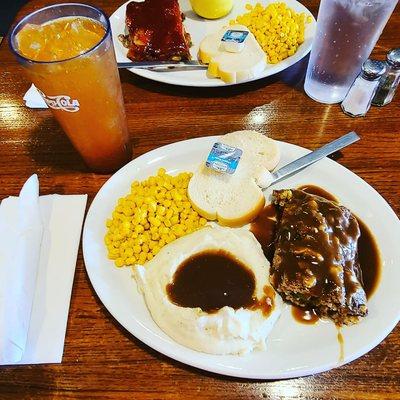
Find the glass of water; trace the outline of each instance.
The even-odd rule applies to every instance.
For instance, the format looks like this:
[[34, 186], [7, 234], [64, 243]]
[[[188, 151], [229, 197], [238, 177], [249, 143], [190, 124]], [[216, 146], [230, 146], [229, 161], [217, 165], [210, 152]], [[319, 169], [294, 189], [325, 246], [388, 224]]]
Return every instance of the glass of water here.
[[319, 102], [329, 104], [338, 103], [343, 100], [355, 78], [359, 73], [363, 62], [368, 58], [396, 5], [399, 0], [321, 0], [318, 14], [316, 35], [314, 39], [307, 71], [304, 89], [308, 96]]

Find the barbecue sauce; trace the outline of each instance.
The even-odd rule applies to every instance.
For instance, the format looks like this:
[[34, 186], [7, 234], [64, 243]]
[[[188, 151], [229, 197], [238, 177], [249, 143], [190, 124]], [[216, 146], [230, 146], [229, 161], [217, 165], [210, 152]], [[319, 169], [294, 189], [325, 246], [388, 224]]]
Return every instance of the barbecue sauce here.
[[270, 314], [273, 308], [275, 294], [272, 287], [266, 286], [264, 290], [264, 296], [260, 299], [255, 298], [255, 277], [253, 272], [243, 263], [227, 251], [221, 250], [207, 250], [191, 256], [178, 267], [173, 277], [173, 282], [167, 285], [166, 290], [171, 301], [175, 304], [182, 307], [201, 308], [204, 312], [213, 313], [225, 306], [229, 306], [235, 309], [244, 308], [261, 310], [266, 317]]
[[130, 33], [128, 57], [135, 61], [151, 60], [162, 61], [177, 60], [177, 61], [190, 59], [188, 43], [189, 40], [182, 24], [182, 16], [179, 7], [179, 3], [175, 0], [146, 0], [142, 2], [131, 1], [127, 6], [126, 17], [126, 23]]

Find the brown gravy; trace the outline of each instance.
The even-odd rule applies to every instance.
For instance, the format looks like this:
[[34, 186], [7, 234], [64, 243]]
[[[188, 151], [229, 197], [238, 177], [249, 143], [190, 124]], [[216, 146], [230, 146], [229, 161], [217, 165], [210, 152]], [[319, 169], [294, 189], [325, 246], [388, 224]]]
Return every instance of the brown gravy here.
[[344, 340], [343, 335], [340, 328], [338, 326], [337, 328], [337, 338], [339, 346], [339, 361], [340, 363], [344, 361]]
[[260, 212], [256, 218], [251, 224], [250, 230], [254, 235], [261, 245], [264, 253], [268, 260], [272, 263], [272, 261], [275, 249], [274, 246], [274, 240], [276, 231], [277, 219], [277, 210], [274, 204], [269, 204]]
[[380, 280], [382, 263], [381, 262], [380, 253], [375, 238], [369, 229], [363, 221], [357, 218], [361, 233], [358, 243], [358, 256], [362, 272], [363, 285], [368, 300], [372, 295], [376, 289]]
[[338, 199], [333, 195], [322, 188], [314, 185], [303, 185], [299, 187], [296, 189], [302, 190], [307, 193], [319, 196], [331, 201], [338, 202]]
[[[381, 264], [380, 253], [375, 239], [369, 228], [367, 226], [358, 216], [357, 219], [361, 233], [358, 242], [358, 257], [362, 272], [363, 287], [366, 293], [368, 299], [370, 298], [376, 289], [380, 279], [381, 269]], [[320, 187], [312, 185], [304, 185], [298, 188], [306, 192], [323, 197], [329, 200], [338, 202], [338, 199], [334, 196]]]
[[310, 325], [315, 324], [319, 321], [319, 317], [316, 313], [314, 309], [301, 308], [301, 307], [296, 306], [292, 305], [291, 309], [292, 315], [296, 321], [297, 321], [304, 324], [308, 324]]
[[191, 256], [178, 267], [173, 277], [173, 282], [167, 285], [166, 289], [169, 299], [175, 304], [182, 307], [200, 307], [203, 311], [211, 313], [217, 311], [226, 305], [236, 309], [242, 308], [261, 309], [264, 315], [269, 315], [273, 309], [275, 292], [268, 285], [264, 290], [265, 296], [259, 300], [254, 297], [255, 287], [255, 275], [248, 267], [227, 251], [221, 250], [207, 250]]
[[[361, 235], [358, 241], [358, 256], [362, 272], [362, 279], [364, 289], [368, 298], [370, 298], [376, 289], [379, 282], [381, 271], [381, 264], [380, 253], [374, 237], [369, 229], [364, 222], [357, 218], [359, 225]], [[268, 260], [272, 263], [274, 252], [274, 240], [276, 229], [276, 220], [277, 212], [276, 207], [272, 204], [268, 204], [251, 224], [250, 230], [255, 236], [262, 246], [264, 253]], [[337, 198], [325, 190], [315, 185], [303, 185], [298, 188], [310, 194], [317, 195], [331, 201], [339, 202]], [[309, 316], [304, 314], [304, 312], [312, 313], [314, 310], [295, 310], [293, 306], [292, 313], [297, 321], [309, 324], [307, 320]]]

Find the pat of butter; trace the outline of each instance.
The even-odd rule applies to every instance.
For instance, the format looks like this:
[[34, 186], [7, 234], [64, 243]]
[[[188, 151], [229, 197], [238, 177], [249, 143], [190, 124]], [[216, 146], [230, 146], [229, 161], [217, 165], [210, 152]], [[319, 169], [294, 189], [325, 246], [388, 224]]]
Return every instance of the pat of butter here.
[[244, 50], [246, 38], [248, 37], [249, 31], [241, 30], [236, 30], [230, 29], [226, 31], [221, 39], [221, 44], [224, 50], [228, 52], [238, 53]]
[[234, 173], [237, 167], [243, 152], [241, 149], [218, 142], [216, 142], [213, 146], [210, 152], [206, 161], [206, 166], [216, 171], [230, 174]]

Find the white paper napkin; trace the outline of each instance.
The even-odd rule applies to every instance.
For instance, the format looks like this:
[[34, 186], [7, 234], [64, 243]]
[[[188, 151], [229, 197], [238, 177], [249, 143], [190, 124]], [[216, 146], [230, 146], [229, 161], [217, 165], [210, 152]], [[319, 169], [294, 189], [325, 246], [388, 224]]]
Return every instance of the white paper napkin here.
[[9, 197], [3, 200], [0, 206], [0, 364], [61, 363], [62, 357], [71, 292], [84, 213], [87, 199], [87, 195], [50, 195], [38, 197], [38, 180], [35, 174], [27, 182], [21, 191], [20, 197]]
[[40, 93], [38, 91], [36, 87], [35, 87], [33, 83], [31, 86], [25, 94], [23, 98], [24, 102], [25, 100], [25, 105], [30, 108], [48, 108], [48, 107]]
[[37, 176], [33, 174], [24, 185], [18, 198], [14, 198], [13, 204], [10, 204], [10, 198], [3, 201], [0, 208], [0, 282], [1, 286], [0, 297], [0, 362], [16, 362], [20, 361], [24, 352], [36, 283], [43, 229], [41, 220], [39, 204], [39, 184]]

